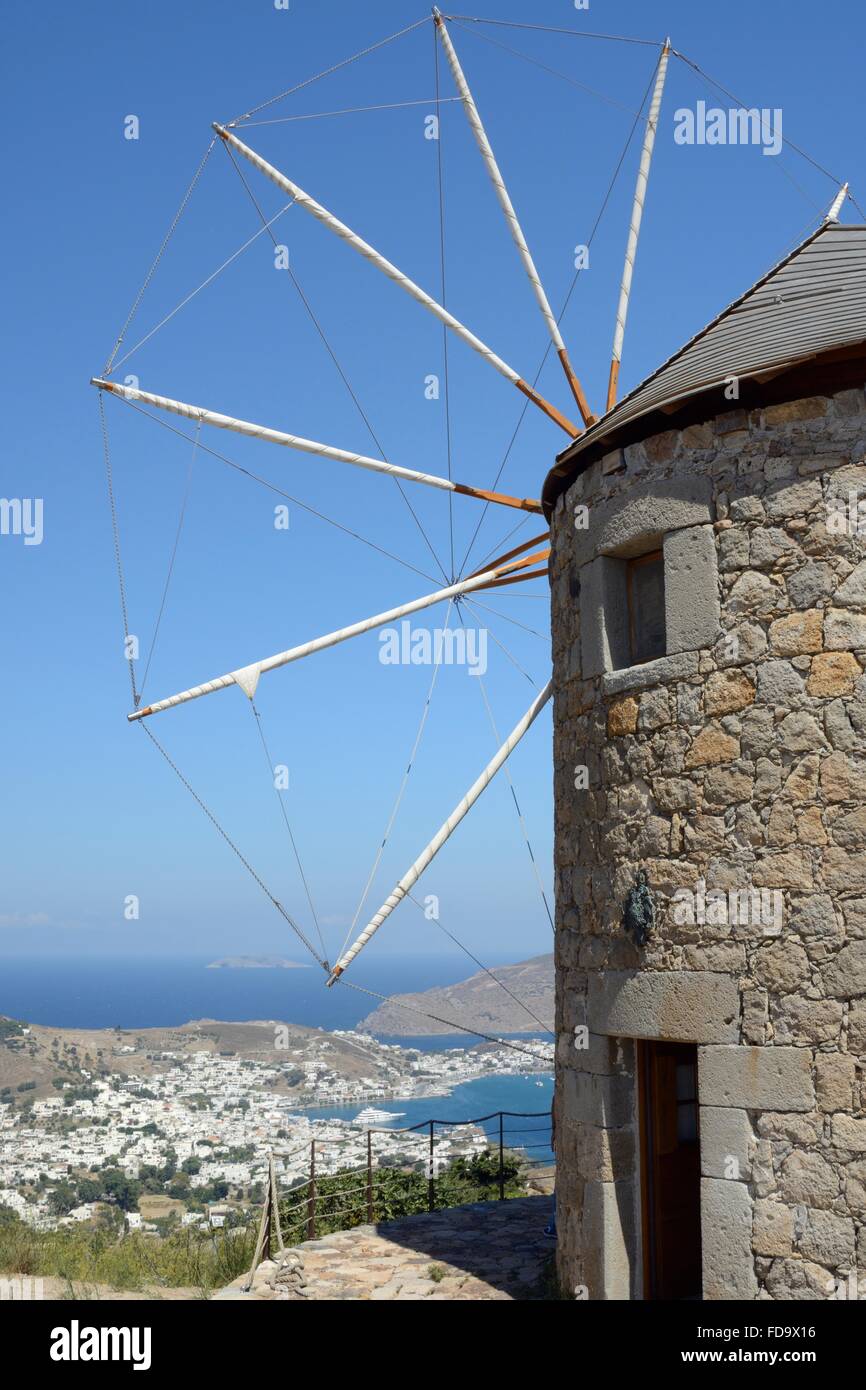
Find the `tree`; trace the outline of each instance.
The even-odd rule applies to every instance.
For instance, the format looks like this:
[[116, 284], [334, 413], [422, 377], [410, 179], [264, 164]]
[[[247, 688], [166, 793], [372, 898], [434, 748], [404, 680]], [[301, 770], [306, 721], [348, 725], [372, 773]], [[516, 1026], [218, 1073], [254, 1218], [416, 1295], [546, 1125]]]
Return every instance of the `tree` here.
[[56, 1215], [65, 1217], [78, 1203], [76, 1192], [68, 1182], [60, 1182], [49, 1195], [48, 1202], [50, 1210]]
[[107, 1195], [124, 1211], [131, 1211], [137, 1209], [142, 1189], [141, 1183], [127, 1177], [120, 1169], [114, 1168], [105, 1171], [102, 1178], [103, 1187]]

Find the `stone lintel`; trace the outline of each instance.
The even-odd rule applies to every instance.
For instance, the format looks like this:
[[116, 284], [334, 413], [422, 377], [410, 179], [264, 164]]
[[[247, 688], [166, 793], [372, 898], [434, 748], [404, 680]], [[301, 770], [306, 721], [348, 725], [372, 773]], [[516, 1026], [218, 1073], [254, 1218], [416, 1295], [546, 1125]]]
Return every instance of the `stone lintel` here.
[[625, 1037], [708, 1043], [734, 1042], [738, 1038], [739, 996], [736, 979], [727, 974], [699, 971], [678, 972], [664, 971], [605, 971], [589, 978], [587, 1003], [588, 1023], [592, 1032]]

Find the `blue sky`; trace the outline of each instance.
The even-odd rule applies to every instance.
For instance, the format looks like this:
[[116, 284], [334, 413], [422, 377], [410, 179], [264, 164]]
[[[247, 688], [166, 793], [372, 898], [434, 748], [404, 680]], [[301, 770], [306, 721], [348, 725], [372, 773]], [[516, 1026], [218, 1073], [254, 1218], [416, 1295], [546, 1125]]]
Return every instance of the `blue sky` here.
[[[96, 399], [87, 379], [100, 370], [217, 120], [228, 120], [425, 14], [422, 4], [321, 0], [155, 3], [136, 8], [87, 1], [7, 9], [4, 425], [2, 495], [44, 499], [43, 544], [0, 536], [3, 628], [0, 956], [298, 952], [294, 939], [142, 734], [125, 723], [129, 700]], [[427, 591], [440, 572], [391, 481], [212, 431], [202, 441], [433, 577], [428, 580], [290, 504], [289, 531], [273, 528], [274, 495], [199, 451], [169, 596], [145, 691], [154, 699]], [[679, 60], [671, 64], [639, 253], [621, 379], [627, 390], [788, 250], [830, 204], [835, 185], [796, 153], [674, 144], [674, 110], [718, 97]], [[551, 299], [558, 309], [572, 279], [574, 246], [587, 240], [656, 61], [652, 47], [455, 22], [456, 43]], [[273, 759], [290, 767], [289, 812], [331, 952], [343, 939], [397, 792], [431, 678], [429, 668], [382, 666], [376, 634], [263, 678], [258, 702]], [[261, 112], [245, 138], [437, 296], [440, 287], [437, 145], [423, 136], [434, 93], [433, 28], [428, 25]], [[862, 196], [861, 16], [843, 3], [601, 4], [579, 12], [566, 0], [474, 0], [475, 15], [672, 42], [747, 103], [782, 109], [784, 134]], [[146, 388], [369, 454], [377, 449], [269, 243], [263, 236], [122, 365]], [[442, 327], [311, 219], [292, 209], [277, 225], [296, 276], [390, 459], [434, 473], [445, 473], [445, 403], [425, 399], [425, 377], [442, 373]], [[441, 106], [448, 306], [526, 377], [535, 376], [546, 335], [457, 103]], [[153, 730], [275, 893], [309, 926], [309, 917], [247, 701], [234, 689], [160, 716]], [[548, 950], [551, 935], [505, 780], [499, 779], [428, 874], [420, 891], [439, 894], [442, 923], [492, 962]], [[191, 445], [111, 399], [107, 405], [132, 630], [148, 650], [191, 462]], [[457, 668], [442, 670], [413, 776], [369, 901], [375, 908], [491, 755], [495, 742], [476, 678]], [[120, 357], [258, 229], [257, 216], [222, 149], [216, 148], [133, 322]], [[573, 360], [595, 405], [602, 401], [639, 144], [633, 140], [563, 325]], [[522, 412], [519, 395], [453, 338], [449, 348], [454, 477], [489, 488]], [[503, 736], [546, 678], [549, 663], [545, 590], [540, 582], [491, 595], [488, 695]], [[513, 759], [513, 779], [549, 894], [552, 823], [549, 718], [542, 718]], [[530, 408], [502, 473], [502, 490], [534, 495], [565, 436]], [[439, 938], [411, 904], [405, 904], [369, 951], [429, 954]], [[451, 570], [447, 500], [418, 487], [408, 494], [446, 571]], [[488, 513], [472, 561], [503, 548], [513, 515]], [[466, 500], [453, 510], [458, 569], [480, 513]], [[285, 200], [253, 170], [244, 170], [269, 217]], [[540, 387], [564, 408], [569, 399], [554, 361]], [[318, 113], [405, 102], [398, 109], [326, 116]], [[124, 920], [126, 896], [140, 898], [140, 919]], [[139, 118], [139, 139], [123, 138], [127, 116]], [[442, 96], [454, 95], [443, 63]]]

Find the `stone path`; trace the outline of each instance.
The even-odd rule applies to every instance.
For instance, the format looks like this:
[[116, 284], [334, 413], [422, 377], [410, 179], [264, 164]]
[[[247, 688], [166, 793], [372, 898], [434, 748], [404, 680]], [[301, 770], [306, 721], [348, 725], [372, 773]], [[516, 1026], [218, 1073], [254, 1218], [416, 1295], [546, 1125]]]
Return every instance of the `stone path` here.
[[279, 1299], [310, 1300], [514, 1300], [544, 1297], [544, 1280], [556, 1243], [542, 1233], [554, 1213], [552, 1197], [540, 1195], [501, 1202], [479, 1203], [352, 1229], [292, 1247], [302, 1260], [304, 1296], [274, 1280], [279, 1267], [267, 1261], [258, 1268], [252, 1291], [243, 1293], [243, 1277], [214, 1296], [221, 1300], [256, 1301]]

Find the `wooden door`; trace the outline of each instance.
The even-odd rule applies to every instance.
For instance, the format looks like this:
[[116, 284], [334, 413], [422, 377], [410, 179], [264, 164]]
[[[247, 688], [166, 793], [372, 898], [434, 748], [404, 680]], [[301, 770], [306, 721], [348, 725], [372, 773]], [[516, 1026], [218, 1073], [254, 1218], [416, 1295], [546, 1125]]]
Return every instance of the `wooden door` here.
[[647, 1041], [639, 1044], [643, 1235], [644, 1243], [644, 1297], [663, 1301], [701, 1298], [700, 1176], [697, 1076], [697, 1048], [692, 1044]]

